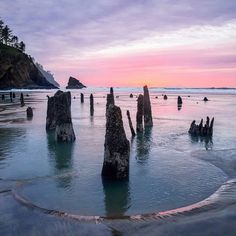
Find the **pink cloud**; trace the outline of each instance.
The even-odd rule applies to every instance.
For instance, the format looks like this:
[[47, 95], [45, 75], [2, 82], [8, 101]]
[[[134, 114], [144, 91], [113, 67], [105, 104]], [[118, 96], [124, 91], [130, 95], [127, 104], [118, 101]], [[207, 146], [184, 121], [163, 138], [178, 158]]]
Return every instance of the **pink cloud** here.
[[66, 75], [70, 74], [79, 78], [87, 85], [100, 86], [140, 86], [147, 83], [149, 86], [180, 87], [236, 87], [236, 52], [236, 46], [226, 46], [222, 45], [221, 47], [208, 49], [192, 49], [180, 48], [173, 50], [158, 51], [129, 55], [122, 55], [114, 57], [93, 58], [87, 59], [65, 61], [62, 68], [61, 64], [50, 64], [62, 79], [58, 81], [65, 85], [67, 81]]

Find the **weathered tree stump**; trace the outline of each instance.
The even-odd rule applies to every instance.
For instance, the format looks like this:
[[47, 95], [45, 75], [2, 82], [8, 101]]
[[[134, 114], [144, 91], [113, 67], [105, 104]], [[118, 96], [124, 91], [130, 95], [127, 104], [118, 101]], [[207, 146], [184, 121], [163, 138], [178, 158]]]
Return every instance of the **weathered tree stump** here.
[[177, 104], [180, 105], [184, 104], [183, 103], [182, 99], [179, 95], [178, 97]]
[[[24, 97], [23, 93], [21, 93], [20, 97], [20, 101], [22, 108], [25, 104], [24, 101]], [[12, 96], [11, 99], [12, 101]]]
[[138, 97], [137, 104], [136, 122], [136, 131], [139, 132], [143, 132], [143, 96], [141, 93]]
[[27, 115], [27, 118], [32, 118], [33, 116], [33, 109], [30, 107], [28, 107], [26, 111]]
[[94, 101], [93, 94], [91, 94], [90, 97], [90, 115], [93, 116], [94, 114]]
[[71, 93], [69, 92], [63, 92], [59, 90], [60, 91], [57, 91], [53, 97], [48, 97], [47, 117], [46, 122], [46, 129], [49, 130], [55, 130], [55, 137], [56, 141], [68, 142], [72, 142], [75, 140], [75, 136], [71, 117]]
[[114, 97], [114, 94], [113, 87], [110, 87], [110, 94], [113, 94]]
[[147, 127], [151, 127], [153, 126], [152, 115], [151, 104], [149, 94], [148, 87], [146, 86], [145, 85], [143, 89], [144, 91], [143, 104], [143, 108], [144, 122], [144, 126]]
[[132, 122], [130, 115], [130, 113], [128, 109], [127, 112], [127, 116], [129, 124], [129, 125], [131, 132], [133, 138], [136, 134], [133, 127]]
[[109, 105], [115, 105], [114, 94], [112, 86], [110, 89], [110, 94], [107, 94], [107, 97], [106, 110], [108, 109]]
[[125, 131], [123, 125], [121, 110], [119, 107], [111, 104], [108, 108], [106, 116], [106, 131], [104, 149], [104, 159], [102, 171], [102, 176], [105, 178], [119, 180], [123, 179], [127, 179], [129, 175], [129, 163], [130, 147], [129, 142], [126, 137]]
[[206, 123], [207, 124], [203, 125], [203, 119], [201, 119], [201, 121], [199, 125], [197, 125], [195, 120], [191, 123], [189, 131], [189, 135], [190, 134], [194, 136], [200, 136], [205, 137], [212, 136], [213, 134], [214, 118], [214, 116], [211, 121], [210, 123], [210, 118], [208, 117], [207, 116]]
[[80, 97], [81, 103], [84, 103], [84, 94], [82, 93], [81, 92]]

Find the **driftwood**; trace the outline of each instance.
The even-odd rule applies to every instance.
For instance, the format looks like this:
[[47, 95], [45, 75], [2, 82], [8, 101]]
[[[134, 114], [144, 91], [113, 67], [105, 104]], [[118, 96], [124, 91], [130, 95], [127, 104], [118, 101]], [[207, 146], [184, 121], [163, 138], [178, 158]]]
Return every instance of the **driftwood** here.
[[127, 114], [129, 125], [131, 132], [132, 136], [134, 137], [136, 134], [133, 127], [132, 122], [130, 115], [129, 109], [128, 111], [127, 109]]
[[208, 117], [207, 116], [206, 123], [207, 124], [203, 125], [203, 119], [201, 119], [201, 121], [199, 125], [197, 125], [195, 120], [192, 122], [190, 128], [188, 132], [190, 132], [188, 133], [194, 136], [200, 136], [205, 137], [214, 135], [213, 134], [214, 118], [214, 116], [211, 121], [210, 123], [210, 118]]

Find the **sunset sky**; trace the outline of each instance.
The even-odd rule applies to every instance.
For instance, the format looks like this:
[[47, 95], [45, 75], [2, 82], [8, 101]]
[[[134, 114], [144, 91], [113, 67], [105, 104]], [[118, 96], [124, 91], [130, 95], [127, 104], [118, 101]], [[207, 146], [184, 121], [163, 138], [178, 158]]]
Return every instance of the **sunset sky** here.
[[10, 0], [0, 0], [0, 16], [19, 38], [26, 43], [26, 52], [32, 56], [48, 70], [52, 71], [57, 81], [62, 85], [66, 85], [70, 75], [79, 79], [85, 84], [91, 86], [138, 86], [146, 84], [157, 87], [236, 87], [236, 0], [123, 0]]

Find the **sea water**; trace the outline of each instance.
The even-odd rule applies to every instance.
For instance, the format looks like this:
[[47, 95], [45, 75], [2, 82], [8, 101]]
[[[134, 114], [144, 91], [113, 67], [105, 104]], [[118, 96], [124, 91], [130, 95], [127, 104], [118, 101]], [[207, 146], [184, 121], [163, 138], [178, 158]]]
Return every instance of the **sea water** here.
[[[12, 104], [8, 99], [0, 102], [0, 175], [1, 181], [16, 181], [16, 193], [36, 205], [48, 209], [53, 209], [81, 215], [119, 216], [162, 211], [180, 207], [195, 203], [206, 198], [219, 188], [221, 184], [227, 180], [226, 174], [218, 168], [191, 155], [195, 151], [202, 150], [208, 154], [213, 150], [223, 150], [235, 147], [236, 129], [234, 122], [236, 115], [236, 95], [235, 90], [200, 90], [150, 89], [150, 93], [154, 126], [133, 138], [131, 136], [126, 115], [126, 110], [130, 111], [134, 127], [137, 105], [136, 96], [143, 91], [139, 88], [114, 88], [116, 105], [121, 106], [125, 131], [131, 147], [130, 160], [130, 172], [128, 181], [106, 181], [101, 178], [104, 151], [106, 94], [109, 92], [109, 88], [89, 88], [81, 90], [73, 90], [71, 111], [76, 140], [73, 144], [56, 143], [52, 133], [47, 133], [45, 129], [47, 104], [47, 95], [52, 96], [56, 91], [24, 91], [25, 97], [26, 107], [20, 107], [19, 100], [19, 92], [16, 91], [17, 97]], [[215, 126], [212, 140], [194, 139], [189, 136], [188, 129], [193, 119], [198, 122], [207, 116], [215, 118]], [[90, 117], [89, 106], [89, 94], [94, 93], [94, 116]], [[27, 120], [25, 111], [27, 106], [33, 107], [34, 114], [33, 119]], [[182, 109], [177, 108], [177, 95], [182, 95], [183, 103]], [[85, 94], [85, 104], [80, 104], [80, 91]], [[204, 95], [208, 97], [209, 102], [203, 102]], [[163, 94], [167, 94], [168, 100], [163, 99]], [[129, 94], [133, 93], [134, 97], [130, 99]]]

